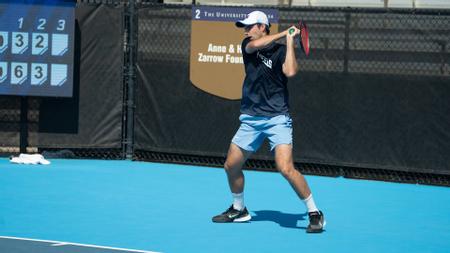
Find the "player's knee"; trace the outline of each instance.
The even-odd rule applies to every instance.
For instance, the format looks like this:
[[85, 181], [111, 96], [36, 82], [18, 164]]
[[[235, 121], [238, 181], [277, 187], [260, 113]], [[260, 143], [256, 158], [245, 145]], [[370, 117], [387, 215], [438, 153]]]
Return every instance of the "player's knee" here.
[[227, 160], [224, 164], [224, 168], [226, 171], [230, 171], [231, 170], [231, 166], [229, 162], [228, 164]]
[[276, 166], [278, 170], [284, 177], [289, 178], [295, 173], [295, 169], [292, 165], [288, 164], [281, 164]]
[[234, 163], [231, 162], [227, 160], [224, 164], [224, 166], [225, 170], [229, 173], [231, 173], [237, 170], [238, 168], [238, 166]]

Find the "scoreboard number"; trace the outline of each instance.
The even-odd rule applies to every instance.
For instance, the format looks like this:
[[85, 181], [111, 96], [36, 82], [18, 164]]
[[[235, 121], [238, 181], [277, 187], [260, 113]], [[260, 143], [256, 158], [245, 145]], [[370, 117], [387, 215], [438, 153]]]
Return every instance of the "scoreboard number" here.
[[44, 33], [33, 33], [32, 36], [32, 54], [35, 55], [43, 55], [48, 49], [48, 34]]
[[42, 18], [38, 20], [38, 24], [39, 23], [37, 27], [37, 30], [45, 30], [45, 26], [47, 21], [45, 20], [47, 19]]
[[0, 54], [4, 52], [8, 47], [8, 32], [0, 31]]
[[11, 65], [11, 84], [19, 84], [19, 85], [26, 81], [28, 77], [28, 64], [23, 62], [12, 62]]
[[23, 54], [28, 48], [28, 33], [18, 32], [13, 32], [12, 35], [12, 54]]
[[63, 31], [65, 30], [65, 26], [66, 22], [65, 20], [59, 20], [58, 23], [57, 30], [59, 31]]
[[7, 78], [8, 66], [7, 62], [0, 62], [0, 83], [3, 83]]
[[24, 18], [22, 17], [18, 19], [19, 27], [19, 29], [22, 29], [23, 28], [23, 24]]
[[31, 85], [42, 85], [45, 81], [46, 83], [48, 75], [47, 68], [47, 64], [39, 63], [32, 63], [31, 68]]

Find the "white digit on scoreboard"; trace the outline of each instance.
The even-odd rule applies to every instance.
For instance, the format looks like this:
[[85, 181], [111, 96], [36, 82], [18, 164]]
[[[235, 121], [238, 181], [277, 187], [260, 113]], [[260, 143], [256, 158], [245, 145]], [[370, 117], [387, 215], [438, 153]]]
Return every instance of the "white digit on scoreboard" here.
[[27, 80], [28, 76], [28, 67], [27, 63], [21, 62], [12, 62], [11, 65], [11, 84], [21, 84]]

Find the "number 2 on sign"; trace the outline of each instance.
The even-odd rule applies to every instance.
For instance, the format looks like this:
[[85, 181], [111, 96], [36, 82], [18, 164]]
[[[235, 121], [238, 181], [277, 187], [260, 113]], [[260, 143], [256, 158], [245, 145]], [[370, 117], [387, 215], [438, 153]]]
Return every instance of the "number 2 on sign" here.
[[200, 19], [200, 15], [201, 11], [198, 9], [196, 9], [195, 12], [196, 12], [195, 19]]

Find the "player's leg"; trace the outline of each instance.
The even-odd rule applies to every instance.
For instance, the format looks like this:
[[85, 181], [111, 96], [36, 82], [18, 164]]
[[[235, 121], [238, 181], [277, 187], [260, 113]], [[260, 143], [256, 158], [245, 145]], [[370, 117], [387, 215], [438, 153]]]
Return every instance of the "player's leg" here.
[[[290, 184], [299, 197], [303, 200], [310, 196], [311, 192], [309, 187], [303, 175], [299, 171], [295, 169], [293, 162], [292, 151], [292, 144], [280, 144], [275, 147], [275, 160], [277, 169]], [[315, 209], [310, 211], [316, 211]]]
[[244, 203], [244, 191], [245, 179], [244, 175], [242, 171], [242, 167], [249, 156], [250, 156], [251, 152], [242, 149], [234, 143], [231, 143], [228, 152], [226, 161], [224, 165], [225, 170], [227, 175], [229, 186], [233, 196], [233, 204], [224, 212], [212, 218], [213, 222], [223, 223], [232, 222], [244, 222], [252, 219]]
[[251, 218], [244, 204], [244, 191], [245, 179], [242, 171], [242, 167], [249, 156], [258, 149], [264, 140], [264, 136], [260, 130], [256, 127], [258, 124], [258, 119], [249, 115], [240, 115], [241, 125], [234, 137], [230, 146], [224, 166], [227, 176], [229, 185], [233, 198], [233, 204], [226, 211], [212, 218], [214, 222], [241, 222], [250, 220]]
[[224, 166], [227, 176], [230, 189], [233, 194], [241, 194], [244, 190], [245, 179], [244, 175], [242, 171], [242, 167], [247, 159], [251, 154], [251, 152], [245, 150], [240, 148], [240, 147], [233, 143], [231, 143], [228, 152], [226, 160]]
[[323, 219], [323, 214], [316, 206], [309, 187], [303, 175], [294, 167], [292, 149], [292, 119], [287, 115], [280, 115], [272, 118], [268, 127], [265, 133], [268, 137], [271, 147], [271, 149], [275, 151], [275, 160], [277, 169], [286, 179], [299, 197], [305, 204], [308, 210], [310, 221], [307, 231], [310, 232], [321, 232], [325, 223]]
[[280, 144], [275, 147], [275, 157], [276, 165], [277, 169], [290, 184], [299, 197], [305, 204], [308, 210], [309, 217], [310, 223], [307, 228], [307, 232], [312, 233], [318, 233], [322, 232], [325, 225], [324, 215], [316, 206], [310, 189], [307, 182], [304, 177], [299, 171], [295, 169], [292, 156], [292, 144]]

